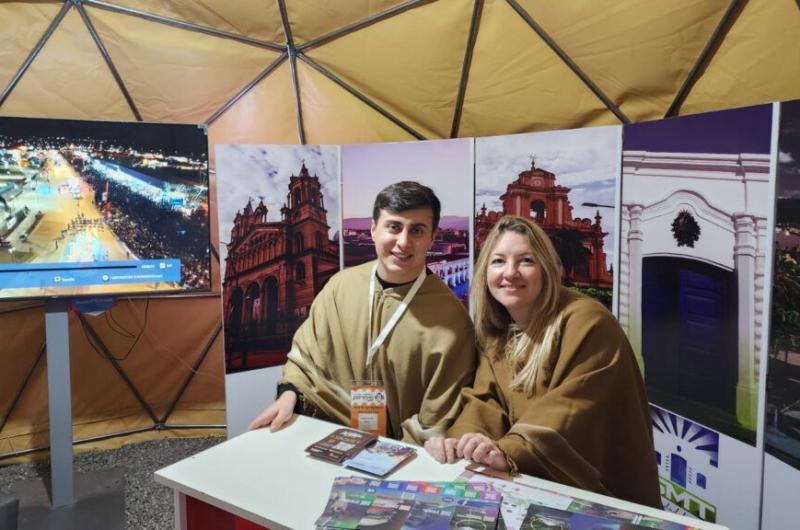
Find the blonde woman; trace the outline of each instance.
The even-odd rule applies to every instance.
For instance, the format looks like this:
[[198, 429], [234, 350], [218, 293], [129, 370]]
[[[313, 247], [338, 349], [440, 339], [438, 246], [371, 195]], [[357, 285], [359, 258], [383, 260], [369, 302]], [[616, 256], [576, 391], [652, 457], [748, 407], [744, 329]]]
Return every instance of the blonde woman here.
[[463, 390], [464, 408], [445, 437], [429, 439], [424, 446], [439, 462], [452, 462], [463, 458], [503, 471], [526, 473], [572, 486], [660, 508], [659, 486], [647, 401], [640, 372], [627, 339], [613, 316], [598, 302], [561, 286], [560, 261], [547, 235], [533, 222], [525, 218], [505, 216], [496, 224], [487, 237], [477, 263], [471, 293], [476, 307], [475, 328], [481, 354], [474, 386]]

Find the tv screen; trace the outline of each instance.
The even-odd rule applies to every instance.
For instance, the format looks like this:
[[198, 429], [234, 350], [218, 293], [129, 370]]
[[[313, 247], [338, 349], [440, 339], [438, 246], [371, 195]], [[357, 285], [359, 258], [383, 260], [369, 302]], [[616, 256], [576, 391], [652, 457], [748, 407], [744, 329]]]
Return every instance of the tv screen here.
[[210, 289], [210, 250], [207, 135], [204, 128], [195, 125], [101, 122], [0, 117], [0, 300], [38, 297], [135, 294], [203, 290]]

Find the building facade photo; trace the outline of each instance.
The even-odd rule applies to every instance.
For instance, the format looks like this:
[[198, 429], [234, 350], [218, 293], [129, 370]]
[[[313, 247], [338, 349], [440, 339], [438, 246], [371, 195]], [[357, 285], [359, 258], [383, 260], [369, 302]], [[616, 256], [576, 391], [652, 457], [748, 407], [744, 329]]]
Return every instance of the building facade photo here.
[[[324, 150], [318, 157], [320, 164], [305, 161], [301, 156], [277, 158], [275, 165], [261, 175], [263, 181], [272, 180], [261, 192], [274, 192], [272, 196], [239, 194], [243, 202], [237, 206], [220, 188], [220, 204], [233, 207], [225, 212], [227, 223], [220, 222], [221, 240], [225, 247], [223, 278], [223, 307], [225, 338], [226, 367], [229, 372], [283, 364], [295, 330], [307, 317], [313, 299], [339, 267], [338, 216], [338, 197], [330, 194], [338, 189], [336, 173], [322, 174], [327, 170], [335, 170], [338, 166], [325, 162]], [[223, 155], [218, 163], [222, 173], [226, 160]], [[287, 149], [314, 149], [307, 146]]]

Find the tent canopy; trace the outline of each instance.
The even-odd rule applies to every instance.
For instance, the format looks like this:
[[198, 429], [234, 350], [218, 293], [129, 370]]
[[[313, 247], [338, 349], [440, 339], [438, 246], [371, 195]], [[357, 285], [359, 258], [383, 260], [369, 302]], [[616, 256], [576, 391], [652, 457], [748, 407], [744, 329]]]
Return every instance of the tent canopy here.
[[800, 50], [796, 43], [800, 12], [794, 0], [683, 0], [567, 2], [552, 0], [360, 0], [194, 1], [80, 0], [61, 2], [5, 2], [0, 7], [4, 27], [0, 31], [0, 115], [210, 123], [211, 143], [348, 143], [477, 136], [630, 122], [798, 97]]

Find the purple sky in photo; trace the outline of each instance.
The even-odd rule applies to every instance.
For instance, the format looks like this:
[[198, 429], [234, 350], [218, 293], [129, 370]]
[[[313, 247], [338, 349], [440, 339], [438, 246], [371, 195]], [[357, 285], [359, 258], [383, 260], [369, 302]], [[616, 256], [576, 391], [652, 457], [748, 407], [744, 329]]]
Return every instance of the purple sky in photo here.
[[471, 138], [463, 139], [355, 145], [342, 146], [343, 218], [371, 217], [374, 200], [377, 194], [388, 185], [403, 180], [414, 180], [432, 188], [442, 203], [442, 215], [469, 216], [472, 209], [473, 196], [472, 192], [473, 172], [471, 154]]
[[673, 118], [655, 121], [626, 125], [623, 132], [623, 150], [630, 151], [680, 152], [699, 153], [734, 154], [740, 153], [769, 154], [770, 150], [772, 114], [772, 104], [756, 106]]

